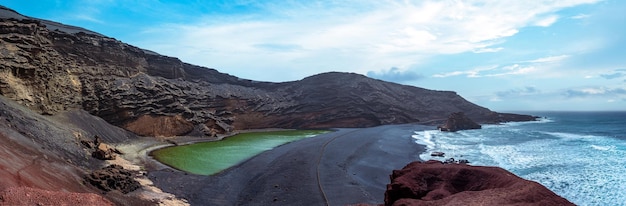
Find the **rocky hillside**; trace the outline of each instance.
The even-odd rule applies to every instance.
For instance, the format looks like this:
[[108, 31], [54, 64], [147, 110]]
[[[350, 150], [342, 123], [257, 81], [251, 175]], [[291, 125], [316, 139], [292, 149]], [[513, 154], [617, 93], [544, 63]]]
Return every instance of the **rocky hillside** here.
[[23, 16], [10, 9], [1, 7], [0, 15], [0, 94], [42, 114], [54, 114], [71, 109], [81, 109], [137, 134], [149, 136], [198, 135], [213, 135], [239, 129], [278, 127], [283, 128], [365, 127], [374, 125], [419, 122], [439, 123], [453, 112], [463, 112], [477, 122], [488, 123], [516, 120], [530, 120], [534, 117], [496, 113], [467, 101], [453, 92], [430, 90], [372, 79], [358, 74], [331, 72], [308, 77], [298, 81], [280, 83], [260, 82], [242, 79], [210, 69], [185, 63], [176, 58], [163, 56], [84, 29]]

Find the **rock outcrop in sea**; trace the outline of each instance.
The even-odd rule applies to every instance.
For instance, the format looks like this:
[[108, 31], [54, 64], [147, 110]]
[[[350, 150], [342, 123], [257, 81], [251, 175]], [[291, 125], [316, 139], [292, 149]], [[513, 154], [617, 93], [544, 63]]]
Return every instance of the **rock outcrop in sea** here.
[[481, 129], [482, 127], [481, 125], [475, 122], [468, 117], [462, 112], [456, 112], [451, 114], [443, 125], [438, 126], [439, 131], [444, 131], [455, 132], [461, 130]]
[[512, 205], [575, 205], [536, 182], [523, 179], [501, 168], [472, 166], [464, 164], [444, 164], [438, 161], [432, 160], [427, 162], [412, 162], [400, 170], [394, 170], [392, 175], [390, 175], [391, 183], [387, 185], [387, 190], [385, 194], [385, 206], [398, 205]]

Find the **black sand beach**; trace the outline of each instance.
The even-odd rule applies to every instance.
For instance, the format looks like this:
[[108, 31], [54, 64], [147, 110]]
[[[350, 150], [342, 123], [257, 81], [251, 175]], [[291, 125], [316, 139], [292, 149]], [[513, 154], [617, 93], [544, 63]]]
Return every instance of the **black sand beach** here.
[[400, 169], [408, 163], [419, 159], [419, 155], [425, 148], [413, 142], [411, 136], [415, 130], [434, 129], [434, 127], [411, 124], [405, 125], [390, 125], [360, 129], [344, 129], [291, 143], [279, 147], [256, 156], [234, 167], [212, 176], [194, 175], [168, 168], [149, 172], [150, 179], [160, 188], [181, 198], [185, 198], [193, 205], [268, 205], [272, 204], [285, 205], [342, 205], [360, 203], [383, 203], [385, 187], [389, 182], [389, 176], [394, 169]]

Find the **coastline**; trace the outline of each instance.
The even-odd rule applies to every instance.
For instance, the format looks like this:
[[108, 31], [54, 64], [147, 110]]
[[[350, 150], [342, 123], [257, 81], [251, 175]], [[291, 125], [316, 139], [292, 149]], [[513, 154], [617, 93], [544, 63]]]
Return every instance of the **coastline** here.
[[338, 129], [334, 132], [328, 133], [286, 144], [265, 152], [230, 168], [211, 176], [192, 175], [169, 167], [147, 167], [148, 177], [158, 187], [164, 191], [185, 199], [194, 204], [248, 205], [267, 204], [279, 202], [293, 204], [321, 204], [340, 205], [362, 203], [383, 203], [385, 185], [389, 182], [389, 175], [392, 170], [401, 168], [408, 163], [419, 159], [419, 155], [425, 151], [424, 146], [415, 143], [411, 137], [413, 131], [433, 129], [435, 127], [413, 124], [389, 125], [358, 129]]
[[[279, 201], [285, 204], [318, 204], [341, 205], [362, 203], [375, 204], [382, 203], [391, 172], [398, 169], [413, 161], [427, 161], [419, 156], [427, 151], [427, 146], [416, 142], [412, 136], [415, 131], [437, 130], [434, 126], [417, 124], [405, 124], [401, 125], [386, 125], [369, 128], [358, 128], [328, 129], [335, 132], [328, 133], [286, 144], [260, 154], [223, 171], [210, 176], [196, 175], [173, 168], [156, 160], [150, 153], [161, 148], [205, 142], [218, 141], [238, 134], [250, 132], [284, 131], [289, 129], [268, 129], [236, 131], [230, 134], [211, 138], [186, 136], [170, 138], [162, 138], [146, 137], [118, 145], [122, 150], [127, 152], [123, 157], [131, 162], [128, 166], [139, 169], [146, 174], [140, 180], [148, 191], [158, 191], [153, 194], [144, 196], [155, 198], [162, 202], [169, 201], [185, 205], [208, 204], [246, 205], [267, 204]], [[314, 198], [304, 198], [302, 194], [313, 194]], [[229, 185], [229, 189], [224, 190], [220, 185]], [[308, 188], [298, 189], [299, 185], [307, 185]], [[217, 198], [213, 198], [211, 194], [222, 194]]]
[[[151, 154], [153, 151], [168, 147], [180, 146], [185, 145], [204, 142], [220, 141], [226, 138], [245, 133], [258, 132], [287, 131], [295, 129], [268, 128], [264, 129], [240, 130], [224, 135], [220, 135], [216, 137], [201, 137], [187, 136], [169, 137], [165, 138], [161, 137], [142, 137], [129, 141], [111, 145], [125, 153], [114, 160], [106, 160], [107, 165], [115, 164], [120, 165], [126, 169], [137, 172], [140, 174], [134, 178], [144, 187], [135, 194], [145, 200], [156, 202], [160, 205], [189, 205], [188, 201], [171, 193], [165, 192], [155, 185], [155, 183], [146, 176], [150, 171], [167, 170], [174, 170], [188, 176], [187, 172], [174, 168], [155, 159]], [[335, 131], [333, 128], [328, 131]]]
[[244, 133], [257, 132], [286, 131], [293, 130], [292, 129], [270, 128], [266, 129], [238, 130], [228, 134], [224, 134], [213, 137], [178, 136], [174, 137], [142, 137], [126, 142], [115, 144], [111, 144], [125, 153], [122, 158], [137, 164], [148, 167], [157, 165], [157, 168], [164, 168], [171, 167], [164, 164], [153, 158], [151, 154], [152, 152], [163, 148], [186, 145], [205, 142], [219, 141], [229, 137]]

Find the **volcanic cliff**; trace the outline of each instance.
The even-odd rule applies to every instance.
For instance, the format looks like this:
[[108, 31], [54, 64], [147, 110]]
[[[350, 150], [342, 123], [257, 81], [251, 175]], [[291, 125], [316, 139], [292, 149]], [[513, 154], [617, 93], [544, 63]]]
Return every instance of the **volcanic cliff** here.
[[[476, 105], [449, 91], [436, 91], [377, 80], [358, 74], [333, 72], [314, 75], [298, 81], [275, 83], [241, 79], [212, 69], [185, 63], [176, 58], [160, 55], [81, 28], [24, 16], [8, 8], [0, 6], [0, 142], [0, 177], [0, 200], [8, 204], [61, 204], [64, 199], [66, 204], [117, 204], [138, 205], [155, 203], [149, 198], [136, 198], [146, 194], [145, 190], [131, 197], [115, 192], [105, 193], [106, 199], [82, 192], [99, 193], [97, 189], [87, 186], [83, 179], [85, 173], [102, 168], [103, 162], [90, 157], [91, 151], [80, 144], [99, 136], [105, 142], [113, 144], [142, 139], [138, 136], [210, 136], [242, 129], [271, 128], [307, 128], [358, 127], [419, 122], [433, 125], [443, 123], [451, 112], [461, 112], [478, 123], [491, 123], [533, 120], [533, 116], [498, 113]], [[20, 195], [38, 196], [21, 203]], [[39, 201], [55, 199], [62, 202], [45, 203]]]
[[377, 125], [415, 122], [442, 121], [452, 112], [463, 112], [475, 121], [482, 123], [492, 123], [515, 120], [532, 120], [530, 116], [496, 113], [467, 101], [454, 92], [430, 90], [372, 79], [358, 74], [333, 72], [311, 76], [298, 81], [278, 83], [253, 81], [242, 79], [210, 69], [185, 63], [176, 58], [165, 56], [129, 45], [94, 32], [53, 22], [25, 17], [7, 8], [0, 8], [0, 18], [0, 94], [16, 101], [41, 114], [53, 114], [70, 109], [82, 109], [111, 123], [141, 135], [151, 136], [198, 135], [209, 135], [231, 131], [235, 129], [277, 128], [369, 127]]

